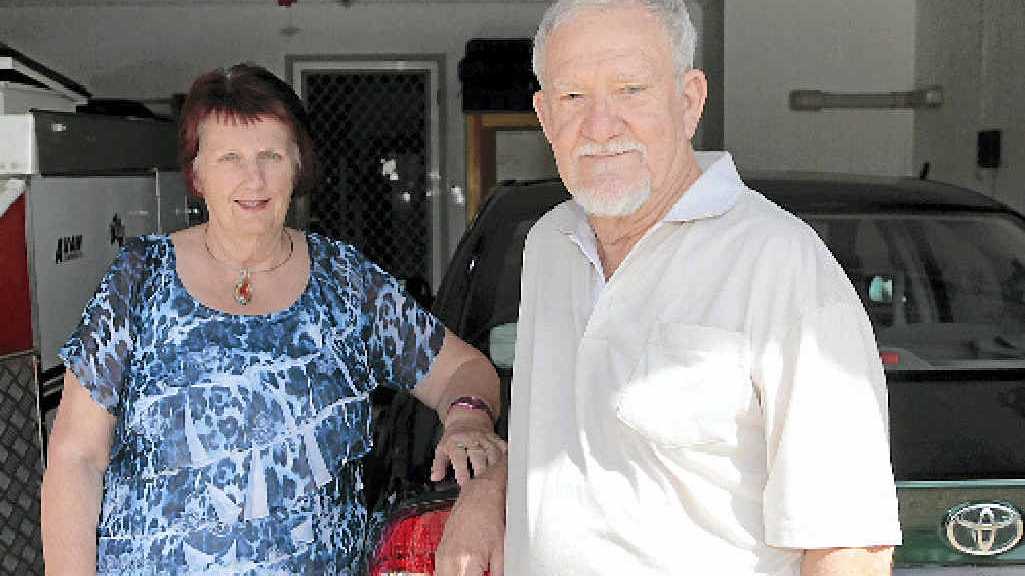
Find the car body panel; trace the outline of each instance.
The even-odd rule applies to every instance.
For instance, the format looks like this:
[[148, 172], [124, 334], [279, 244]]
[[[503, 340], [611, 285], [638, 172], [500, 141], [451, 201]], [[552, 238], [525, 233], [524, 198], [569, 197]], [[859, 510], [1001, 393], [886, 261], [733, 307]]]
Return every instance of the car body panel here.
[[896, 568], [892, 571], [893, 576], [1025, 576], [1025, 567], [1005, 566], [984, 566], [967, 568], [962, 566], [952, 567], [924, 567]]
[[896, 562], [902, 566], [929, 565], [967, 566], [1000, 565], [1010, 563], [1025, 563], [1025, 547], [1017, 546], [997, 557], [968, 556], [957, 551], [948, 544], [945, 527], [936, 520], [943, 517], [951, 510], [966, 502], [999, 502], [1008, 503], [1020, 510], [1025, 510], [1025, 480], [967, 481], [926, 482], [899, 482], [901, 522], [904, 544], [897, 549]]

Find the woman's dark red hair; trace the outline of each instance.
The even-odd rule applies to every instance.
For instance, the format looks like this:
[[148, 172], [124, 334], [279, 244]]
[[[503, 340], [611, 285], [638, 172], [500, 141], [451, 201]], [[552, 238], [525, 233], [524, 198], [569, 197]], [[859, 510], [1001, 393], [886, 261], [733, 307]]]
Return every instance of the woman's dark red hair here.
[[179, 159], [189, 191], [196, 196], [202, 196], [195, 183], [194, 162], [200, 146], [200, 128], [203, 122], [212, 115], [218, 121], [245, 123], [257, 121], [262, 117], [274, 117], [290, 128], [298, 148], [299, 164], [295, 181], [294, 194], [304, 194], [314, 189], [317, 181], [317, 164], [307, 115], [301, 101], [287, 84], [263, 67], [247, 63], [241, 63], [226, 69], [217, 69], [199, 76], [193, 83], [182, 108], [179, 131]]

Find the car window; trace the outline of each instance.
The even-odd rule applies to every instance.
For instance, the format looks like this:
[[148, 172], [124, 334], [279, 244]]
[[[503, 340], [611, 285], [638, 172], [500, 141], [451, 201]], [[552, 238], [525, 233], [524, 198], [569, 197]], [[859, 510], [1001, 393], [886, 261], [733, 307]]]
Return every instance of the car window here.
[[889, 215], [874, 214], [812, 215], [804, 218], [819, 233], [849, 277], [870, 316], [881, 349], [895, 352], [899, 368], [923, 368], [999, 362], [1020, 363], [1025, 361], [1025, 231], [1013, 217], [993, 213]]
[[[1025, 365], [1025, 230], [1017, 218], [999, 213], [815, 214], [802, 217], [819, 234], [849, 277], [867, 311], [889, 370], [964, 367], [995, 364]], [[523, 240], [533, 221], [518, 223], [514, 241], [503, 248], [499, 268], [490, 275], [489, 309], [481, 318], [473, 343], [487, 352], [499, 368], [512, 367], [515, 344], [515, 308], [519, 294], [519, 268]]]
[[514, 361], [517, 323], [512, 322], [501, 324], [492, 328], [489, 335], [489, 356], [497, 368], [504, 369], [511, 369]]

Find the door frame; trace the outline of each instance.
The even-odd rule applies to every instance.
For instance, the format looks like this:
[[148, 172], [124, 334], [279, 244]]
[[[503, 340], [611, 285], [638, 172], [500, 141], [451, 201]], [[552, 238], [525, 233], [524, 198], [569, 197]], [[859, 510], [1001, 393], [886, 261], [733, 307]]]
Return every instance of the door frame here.
[[421, 72], [427, 75], [427, 133], [426, 191], [431, 221], [431, 285], [436, 289], [440, 284], [448, 258], [448, 212], [443, 191], [445, 179], [445, 135], [443, 129], [445, 125], [445, 109], [442, 104], [445, 100], [445, 86], [443, 74], [446, 69], [444, 54], [360, 54], [356, 55], [285, 55], [286, 77], [301, 100], [305, 103], [303, 78], [308, 73], [337, 71], [344, 72]]

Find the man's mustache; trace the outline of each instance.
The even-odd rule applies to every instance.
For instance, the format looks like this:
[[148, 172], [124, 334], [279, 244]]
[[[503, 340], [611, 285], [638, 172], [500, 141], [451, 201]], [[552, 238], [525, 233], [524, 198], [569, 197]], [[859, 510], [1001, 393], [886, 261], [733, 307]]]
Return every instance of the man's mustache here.
[[639, 152], [642, 156], [646, 154], [646, 149], [644, 145], [640, 143], [628, 140], [619, 140], [602, 143], [586, 143], [578, 147], [574, 152], [577, 158], [588, 156], [609, 156], [634, 151]]

